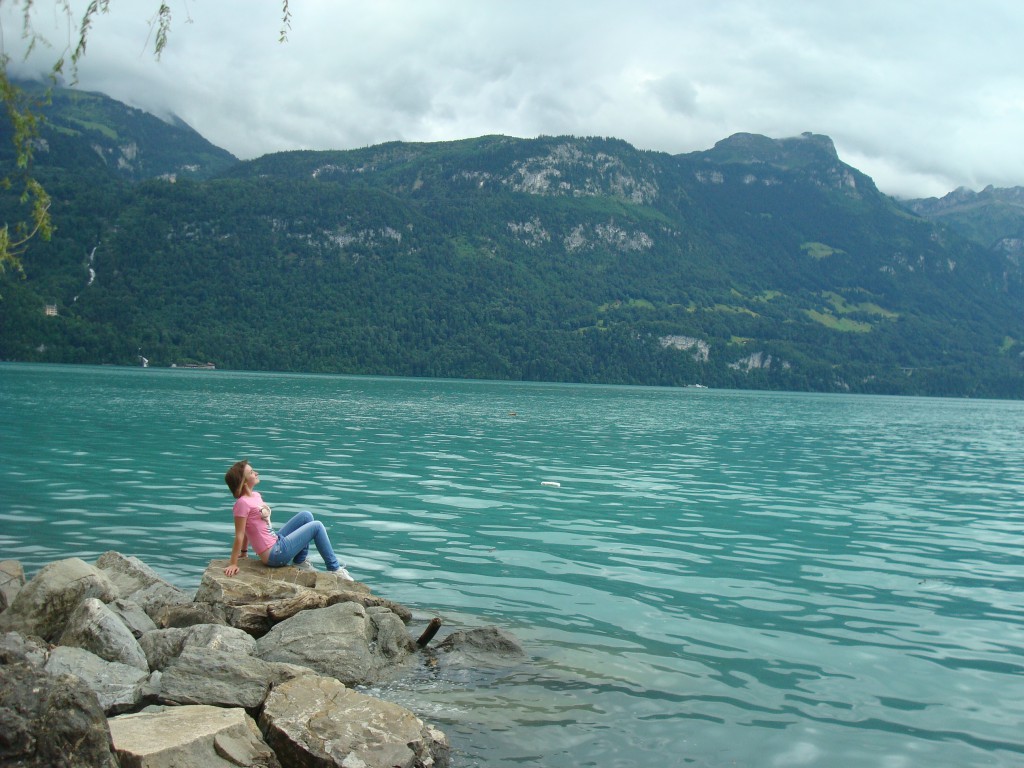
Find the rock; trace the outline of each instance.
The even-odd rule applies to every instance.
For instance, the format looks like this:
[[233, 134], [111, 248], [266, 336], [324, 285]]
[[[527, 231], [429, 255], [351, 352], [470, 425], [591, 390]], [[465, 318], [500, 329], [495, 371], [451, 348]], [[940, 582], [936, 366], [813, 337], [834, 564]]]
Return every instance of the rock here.
[[107, 721], [94, 693], [78, 678], [70, 675], [52, 676], [27, 664], [0, 665], [0, 765], [24, 768], [118, 768]]
[[444, 733], [427, 724], [402, 707], [347, 689], [337, 680], [319, 676], [304, 676], [274, 687], [266, 701], [259, 721], [266, 740], [286, 766], [343, 766], [347, 768], [426, 768], [447, 766], [451, 749]]
[[439, 644], [438, 649], [449, 653], [455, 651], [481, 657], [489, 657], [497, 659], [513, 659], [520, 660], [526, 656], [525, 652], [517, 640], [510, 634], [496, 627], [483, 627], [466, 631], [462, 630], [451, 633], [443, 642]]
[[111, 718], [109, 724], [114, 746], [122, 768], [173, 768], [177, 766], [201, 766], [205, 768], [237, 768], [243, 766], [266, 768], [280, 768], [280, 762], [263, 740], [253, 720], [240, 708], [227, 709], [209, 706], [183, 706], [170, 708], [163, 711], [138, 713]]
[[27, 635], [36, 635], [52, 643], [61, 634], [68, 619], [81, 600], [92, 597], [105, 603], [114, 600], [118, 596], [116, 587], [104, 573], [78, 558], [70, 558], [51, 563], [41, 569], [19, 592], [8, 609], [0, 614], [0, 632], [14, 630]]
[[301, 665], [337, 679], [348, 685], [372, 684], [391, 677], [408, 662], [416, 646], [405, 632], [403, 621], [386, 608], [364, 608], [360, 603], [343, 602], [323, 608], [304, 611], [278, 624], [268, 633], [257, 640], [257, 656], [266, 660]]
[[172, 585], [160, 584], [153, 584], [127, 596], [131, 600], [136, 603], [159, 625], [159, 619], [161, 612], [169, 606], [178, 605], [190, 605], [192, 601], [190, 596], [185, 592]]
[[109, 551], [98, 557], [94, 567], [104, 571], [117, 588], [121, 597], [127, 597], [134, 593], [154, 585], [173, 587], [170, 583], [161, 578], [155, 571], [138, 558], [131, 556], [127, 556], [115, 551]]
[[155, 621], [160, 610], [169, 605], [188, 604], [193, 600], [191, 596], [163, 579], [145, 563], [134, 557], [127, 557], [115, 551], [107, 551], [96, 560], [96, 568], [104, 572], [116, 587], [120, 597], [132, 600], [144, 610]]
[[232, 626], [243, 629], [257, 638], [267, 633], [271, 627], [301, 610], [324, 607], [341, 602], [355, 602], [367, 607], [385, 606], [405, 621], [411, 620], [411, 611], [397, 603], [372, 595], [367, 585], [345, 580], [335, 574], [293, 567], [269, 568], [253, 557], [239, 561], [240, 574], [229, 578], [222, 573], [229, 561], [223, 560], [211, 561], [204, 574], [194, 600], [224, 606], [226, 620]]
[[262, 705], [272, 686], [298, 676], [312, 674], [309, 669], [288, 664], [270, 662], [234, 651], [216, 650], [205, 647], [195, 646], [185, 648], [179, 657], [171, 661], [162, 675], [159, 699], [164, 703], [180, 705], [203, 704], [226, 707], [241, 707], [254, 711]]
[[191, 602], [191, 603], [168, 605], [160, 609], [154, 618], [160, 628], [180, 628], [202, 624], [209, 624], [228, 625], [224, 606], [203, 602]]
[[52, 651], [45, 667], [46, 672], [52, 675], [73, 675], [81, 679], [96, 696], [103, 711], [108, 715], [136, 710], [149, 690], [150, 673], [133, 666], [114, 661], [109, 661], [81, 648], [60, 645]]
[[49, 647], [42, 639], [34, 636], [25, 636], [17, 632], [11, 632], [0, 635], [0, 664], [26, 663], [34, 667], [42, 668], [45, 664], [49, 655]]
[[118, 598], [107, 606], [129, 630], [136, 639], [140, 638], [144, 633], [158, 629], [157, 625], [149, 615], [134, 601], [122, 598]]
[[[403, 708], [345, 689], [344, 684], [375, 684], [413, 667], [418, 651], [405, 626], [413, 617], [407, 608], [371, 594], [368, 588], [333, 574], [289, 567], [271, 570], [255, 560], [245, 562], [239, 579], [223, 577], [224, 562], [211, 562], [195, 600], [160, 578], [139, 560], [108, 551], [92, 566], [74, 557], [45, 566], [27, 585], [17, 562], [0, 573], [0, 586], [19, 587], [0, 616], [0, 766], [79, 766], [168, 768], [172, 766], [281, 766], [247, 713], [265, 712], [262, 721], [288, 755], [287, 765], [422, 766], [446, 765], [450, 751], [445, 735]], [[171, 705], [138, 712], [139, 707], [154, 702]], [[276, 708], [266, 708], [277, 693]]]
[[16, 560], [2, 560], [0, 564], [0, 612], [4, 611], [12, 602], [25, 583], [25, 578], [23, 568], [20, 562]]
[[484, 627], [466, 631], [462, 630], [453, 632], [433, 649], [425, 651], [432, 676], [465, 685], [479, 685], [488, 683], [508, 673], [510, 669], [521, 664], [527, 657], [521, 645], [512, 635], [496, 627]]
[[240, 605], [257, 602], [269, 602], [292, 597], [307, 589], [314, 590], [321, 572], [288, 566], [279, 568], [269, 568], [256, 558], [246, 558], [239, 561], [239, 573], [232, 577], [224, 576], [224, 570], [230, 563], [226, 560], [212, 560], [204, 572], [194, 600], [227, 605]]
[[257, 648], [256, 641], [247, 633], [240, 629], [219, 625], [196, 625], [191, 627], [156, 630], [145, 634], [139, 641], [151, 669], [162, 670], [188, 646], [199, 646], [217, 650], [223, 650], [242, 655], [255, 655]]
[[94, 598], [83, 599], [70, 617], [64, 631], [57, 644], [85, 649], [108, 661], [115, 661], [138, 668], [148, 674], [150, 670], [146, 655], [135, 636], [113, 611], [100, 601]]

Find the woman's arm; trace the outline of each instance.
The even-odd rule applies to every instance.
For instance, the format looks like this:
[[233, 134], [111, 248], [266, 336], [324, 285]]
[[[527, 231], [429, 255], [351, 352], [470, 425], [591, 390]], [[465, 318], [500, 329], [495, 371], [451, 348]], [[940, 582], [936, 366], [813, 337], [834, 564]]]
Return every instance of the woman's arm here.
[[245, 530], [247, 517], [235, 517], [235, 534], [231, 558], [229, 566], [225, 568], [225, 575], [230, 577], [235, 575], [239, 572], [238, 559], [246, 543], [246, 535]]

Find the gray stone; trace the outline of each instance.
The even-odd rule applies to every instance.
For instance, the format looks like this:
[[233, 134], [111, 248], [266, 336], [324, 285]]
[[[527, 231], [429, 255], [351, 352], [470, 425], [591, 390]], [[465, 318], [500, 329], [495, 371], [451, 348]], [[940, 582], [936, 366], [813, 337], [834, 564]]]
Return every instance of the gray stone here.
[[270, 662], [234, 651], [216, 650], [205, 647], [194, 646], [185, 648], [179, 657], [171, 661], [162, 674], [159, 700], [165, 703], [180, 705], [203, 704], [226, 707], [242, 707], [253, 711], [262, 705], [272, 686], [298, 676], [313, 674], [309, 669], [288, 664]]
[[116, 586], [120, 596], [126, 598], [134, 593], [155, 585], [159, 585], [174, 588], [171, 584], [163, 579], [151, 568], [138, 558], [131, 556], [127, 556], [115, 551], [108, 551], [99, 557], [95, 563], [95, 567], [105, 572], [110, 579]]
[[160, 628], [180, 628], [203, 624], [212, 624], [227, 625], [226, 612], [224, 606], [201, 602], [192, 602], [179, 604], [167, 605], [157, 611], [154, 619]]
[[194, 600], [224, 606], [226, 622], [259, 637], [266, 633], [273, 625], [290, 617], [302, 610], [321, 608], [341, 602], [355, 602], [367, 607], [385, 606], [408, 623], [412, 615], [408, 608], [372, 594], [366, 585], [341, 578], [337, 574], [293, 567], [269, 568], [253, 557], [239, 561], [239, 573], [232, 577], [224, 576], [224, 570], [229, 561], [212, 561], [204, 573]]
[[280, 762], [263, 740], [253, 720], [240, 708], [229, 709], [201, 705], [168, 708], [162, 711], [137, 713], [111, 718], [108, 723], [121, 768], [182, 768], [195, 766], [205, 768], [237, 768], [242, 765], [257, 768], [280, 768]]
[[[267, 702], [281, 692], [266, 720], [289, 756], [287, 765], [422, 766], [445, 765], [449, 756], [446, 736], [404, 709], [345, 689], [341, 681], [353, 684], [380, 683], [411, 667], [419, 654], [406, 626], [412, 615], [405, 607], [371, 594], [367, 587], [332, 574], [296, 568], [268, 569], [254, 559], [244, 564], [242, 579], [223, 577], [224, 563], [211, 563], [196, 601], [157, 576], [143, 562], [108, 551], [94, 567], [74, 558], [50, 564], [19, 590], [0, 622], [0, 765], [109, 766], [159, 768], [183, 766], [280, 766], [278, 759], [262, 740], [254, 722], [245, 712], [267, 711]], [[172, 705], [142, 714], [138, 708], [157, 701]], [[118, 758], [113, 757], [111, 733], [117, 730]], [[90, 709], [101, 725], [91, 724], [82, 712]], [[233, 615], [236, 626], [220, 624]], [[187, 625], [156, 629], [162, 623]]]
[[256, 641], [247, 633], [237, 628], [220, 625], [197, 625], [189, 627], [155, 630], [145, 634], [139, 641], [152, 670], [162, 670], [188, 646], [200, 646], [215, 650], [223, 650], [242, 655], [255, 655], [257, 648]]
[[0, 612], [4, 611], [12, 602], [25, 583], [25, 578], [23, 568], [20, 562], [16, 560], [2, 560], [0, 564]]
[[118, 596], [116, 587], [104, 573], [78, 558], [70, 558], [51, 563], [41, 569], [19, 592], [8, 609], [0, 614], [0, 632], [14, 630], [26, 635], [36, 635], [49, 642], [54, 642], [61, 633], [69, 617], [83, 599], [93, 597], [105, 603], [114, 600]]
[[34, 636], [26, 636], [16, 632], [8, 632], [0, 636], [0, 664], [28, 663], [32, 666], [39, 668], [44, 666], [49, 655], [49, 647], [41, 638]]
[[318, 676], [304, 676], [274, 687], [264, 706], [259, 722], [267, 743], [272, 747], [285, 766], [335, 766], [347, 768], [442, 768], [449, 763], [450, 749], [446, 735], [402, 707], [348, 689], [335, 679]]
[[496, 627], [483, 627], [470, 630], [461, 630], [452, 633], [434, 648], [425, 650], [425, 654], [430, 659], [429, 666], [430, 675], [434, 678], [464, 685], [478, 685], [489, 684], [523, 664], [528, 657], [519, 642], [509, 633]]
[[138, 558], [125, 556], [115, 551], [107, 551], [96, 560], [96, 567], [107, 575], [116, 588], [120, 597], [130, 600], [140, 607], [153, 621], [158, 623], [158, 615], [166, 606], [191, 603], [192, 599], [191, 595], [164, 580], [151, 568]]
[[133, 636], [137, 639], [147, 632], [157, 629], [157, 625], [149, 615], [134, 601], [122, 598], [118, 599], [108, 604], [108, 608], [115, 613], [122, 623], [129, 629]]
[[69, 618], [67, 625], [58, 642], [59, 645], [72, 646], [85, 649], [108, 661], [114, 661], [133, 666], [148, 673], [150, 669], [146, 655], [133, 634], [121, 621], [118, 616], [103, 603], [95, 598], [85, 598], [78, 606]]
[[160, 616], [162, 611], [166, 610], [168, 606], [181, 605], [190, 605], [192, 601], [190, 596], [185, 592], [172, 585], [156, 583], [125, 596], [137, 604], [160, 626]]
[[83, 681], [97, 696], [100, 706], [107, 715], [119, 714], [137, 709], [146, 694], [150, 674], [136, 667], [104, 659], [84, 649], [67, 646], [59, 646], [52, 651], [45, 667], [46, 672], [52, 675], [74, 675]]
[[18, 663], [0, 666], [0, 765], [24, 768], [118, 768], [106, 719], [94, 693], [77, 677], [68, 675], [52, 676], [30, 665]]
[[391, 678], [409, 663], [416, 646], [404, 631], [404, 622], [385, 608], [366, 609], [359, 603], [343, 602], [328, 607], [303, 611], [277, 625], [266, 635], [258, 639], [256, 655], [266, 660], [301, 665], [337, 679], [348, 685], [372, 684]]
[[439, 644], [438, 649], [447, 652], [452, 652], [456, 651], [480, 657], [489, 657], [495, 659], [508, 659], [521, 660], [527, 655], [520, 644], [513, 636], [497, 627], [482, 627], [470, 630], [462, 630], [451, 633], [443, 642]]

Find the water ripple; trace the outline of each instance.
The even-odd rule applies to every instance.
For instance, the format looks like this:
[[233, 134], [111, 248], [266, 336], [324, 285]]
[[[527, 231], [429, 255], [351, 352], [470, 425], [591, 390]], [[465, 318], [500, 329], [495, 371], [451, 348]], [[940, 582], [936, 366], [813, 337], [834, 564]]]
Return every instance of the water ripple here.
[[259, 468], [276, 517], [308, 507], [327, 523], [342, 559], [379, 592], [446, 620], [446, 629], [494, 623], [515, 632], [531, 655], [528, 663], [450, 682], [425, 673], [379, 692], [437, 722], [452, 736], [458, 766], [826, 765], [841, 768], [984, 765], [1009, 768], [1024, 763], [1024, 698], [1018, 695], [1024, 667], [1024, 404], [1018, 403], [386, 379], [0, 365], [0, 546], [29, 570], [71, 553], [90, 560], [112, 547], [139, 556], [174, 582], [193, 588], [210, 558], [227, 556], [231, 524], [223, 470], [243, 455]]

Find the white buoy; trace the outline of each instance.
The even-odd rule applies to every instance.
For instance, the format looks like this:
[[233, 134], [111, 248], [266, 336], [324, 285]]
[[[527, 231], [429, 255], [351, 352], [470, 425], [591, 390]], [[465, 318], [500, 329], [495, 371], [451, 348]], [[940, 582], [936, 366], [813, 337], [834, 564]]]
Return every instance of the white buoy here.
[[545, 487], [550, 487], [559, 488], [561, 483], [554, 481], [541, 481], [541, 485]]

